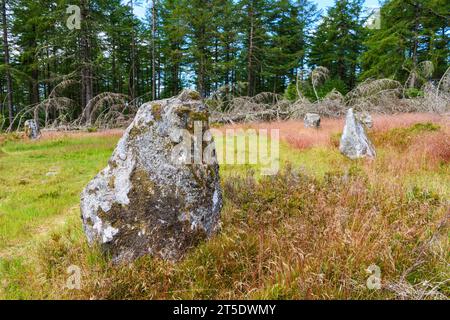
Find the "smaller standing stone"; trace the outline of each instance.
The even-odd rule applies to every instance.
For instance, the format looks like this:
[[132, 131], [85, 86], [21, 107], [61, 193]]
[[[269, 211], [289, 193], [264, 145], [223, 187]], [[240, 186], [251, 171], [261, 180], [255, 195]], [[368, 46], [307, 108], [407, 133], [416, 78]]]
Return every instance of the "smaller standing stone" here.
[[374, 158], [376, 155], [375, 148], [366, 135], [363, 125], [356, 119], [353, 109], [349, 109], [347, 113], [345, 126], [342, 137], [340, 143], [340, 152], [351, 159], [356, 159], [365, 157]]
[[320, 126], [321, 120], [320, 115], [313, 113], [307, 113], [304, 119], [304, 124], [306, 128], [319, 128]]
[[34, 140], [39, 138], [40, 136], [40, 132], [39, 127], [36, 122], [35, 120], [27, 120], [26, 122], [25, 120], [24, 127], [25, 133], [28, 138]]
[[373, 120], [371, 116], [368, 112], [359, 112], [361, 113], [357, 113], [356, 116], [357, 120], [361, 122], [365, 127], [370, 129], [373, 128]]

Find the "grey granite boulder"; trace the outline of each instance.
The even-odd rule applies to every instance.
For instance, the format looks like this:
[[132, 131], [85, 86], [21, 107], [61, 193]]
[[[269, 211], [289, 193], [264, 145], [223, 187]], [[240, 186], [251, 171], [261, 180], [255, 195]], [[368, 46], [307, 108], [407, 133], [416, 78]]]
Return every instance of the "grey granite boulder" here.
[[[182, 92], [178, 97], [147, 103], [140, 108], [134, 120], [118, 143], [107, 167], [98, 174], [87, 186], [81, 194], [81, 211], [84, 231], [90, 244], [97, 244], [112, 257], [114, 262], [131, 261], [144, 255], [150, 255], [164, 259], [174, 261], [181, 259], [188, 249], [214, 234], [219, 228], [220, 213], [222, 206], [222, 194], [220, 184], [219, 172], [212, 135], [208, 134], [208, 113], [197, 92], [188, 90]], [[201, 151], [209, 151], [209, 161], [190, 161], [197, 156], [189, 157], [192, 145], [200, 146]], [[183, 141], [190, 141], [194, 141], [186, 148], [182, 149]]]
[[28, 138], [34, 140], [39, 138], [40, 136], [40, 132], [39, 127], [35, 120], [26, 120], [24, 124], [24, 128], [25, 134]]
[[305, 116], [304, 120], [304, 124], [306, 128], [318, 128], [320, 127], [321, 119], [319, 114], [311, 113], [307, 113]]
[[363, 125], [356, 119], [353, 109], [349, 109], [347, 113], [345, 127], [341, 138], [340, 145], [340, 152], [351, 159], [355, 159], [367, 157], [370, 158], [374, 158], [376, 155], [375, 149], [373, 145], [368, 138], [365, 132]]

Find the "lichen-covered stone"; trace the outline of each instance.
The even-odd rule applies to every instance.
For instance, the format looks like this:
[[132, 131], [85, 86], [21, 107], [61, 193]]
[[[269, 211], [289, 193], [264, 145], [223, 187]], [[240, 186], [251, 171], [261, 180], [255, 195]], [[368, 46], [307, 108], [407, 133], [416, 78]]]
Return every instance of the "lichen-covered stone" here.
[[320, 127], [321, 119], [319, 114], [311, 113], [307, 113], [305, 116], [304, 120], [304, 124], [306, 128], [318, 128]]
[[25, 135], [30, 139], [34, 140], [39, 138], [40, 136], [40, 132], [39, 127], [35, 120], [27, 120], [26, 122], [25, 120], [24, 127]]
[[368, 112], [358, 112], [360, 113], [356, 113], [356, 119], [363, 124], [366, 128], [370, 129], [373, 128], [373, 120], [371, 116]]
[[345, 125], [342, 137], [340, 143], [340, 152], [351, 159], [356, 159], [365, 157], [374, 158], [376, 155], [375, 149], [373, 145], [368, 138], [362, 125], [356, 118], [353, 109], [349, 109], [347, 113]]
[[134, 120], [118, 143], [107, 167], [94, 178], [83, 191], [81, 198], [81, 210], [84, 230], [90, 244], [99, 243], [101, 248], [112, 256], [114, 262], [130, 261], [144, 255], [150, 255], [173, 261], [179, 260], [192, 247], [204, 239], [213, 235], [218, 228], [222, 201], [218, 162], [178, 163], [173, 161], [174, 148], [182, 140], [179, 131], [194, 138], [194, 128], [201, 118], [204, 132], [208, 129], [208, 115], [206, 107], [199, 98], [198, 93], [186, 90], [177, 97], [145, 104], [139, 110]]

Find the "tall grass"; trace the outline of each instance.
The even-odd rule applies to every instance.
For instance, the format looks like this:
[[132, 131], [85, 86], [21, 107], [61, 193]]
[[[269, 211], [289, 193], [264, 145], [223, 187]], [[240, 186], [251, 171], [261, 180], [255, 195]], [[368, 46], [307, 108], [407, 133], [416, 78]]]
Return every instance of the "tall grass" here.
[[[282, 139], [287, 142], [290, 136], [302, 138], [303, 133], [311, 132], [312, 146], [298, 149], [282, 142], [280, 155], [285, 169], [274, 177], [261, 177], [234, 167], [222, 167], [225, 206], [222, 217], [222, 229], [214, 238], [191, 250], [186, 258], [178, 265], [145, 256], [132, 264], [115, 266], [95, 248], [88, 248], [81, 226], [78, 207], [78, 194], [84, 184], [104, 166], [119, 134], [100, 132], [73, 137], [56, 135], [36, 143], [7, 139], [2, 146], [4, 156], [0, 155], [0, 237], [0, 298], [75, 299], [373, 299], [444, 299], [450, 297], [449, 240], [449, 167], [448, 126], [443, 119], [430, 119], [428, 115], [375, 118], [375, 128], [369, 133], [380, 154], [375, 161], [351, 161], [340, 155], [331, 138], [339, 131], [342, 120], [325, 120], [322, 130], [304, 129], [302, 122], [272, 123], [269, 128], [280, 127]], [[73, 264], [81, 268], [81, 290], [69, 290], [66, 285], [69, 275], [66, 269]], [[381, 290], [368, 290], [366, 283], [370, 275], [366, 269], [375, 264], [381, 269]]]
[[[8, 279], [7, 287], [25, 288], [37, 298], [114, 299], [280, 299], [444, 298], [449, 296], [448, 241], [449, 213], [444, 198], [417, 190], [411, 191], [398, 183], [372, 184], [357, 165], [344, 172], [331, 173], [321, 181], [288, 168], [277, 176], [255, 180], [251, 175], [228, 178], [224, 183], [226, 201], [221, 232], [210, 241], [191, 251], [182, 263], [174, 264], [146, 257], [130, 265], [114, 266], [94, 250], [88, 248], [78, 229], [73, 226], [63, 234], [56, 234], [40, 248], [37, 273], [28, 274], [24, 273], [13, 279]], [[82, 271], [82, 290], [64, 289], [68, 275], [66, 271], [69, 265], [78, 265]], [[382, 271], [382, 290], [369, 290], [366, 285], [368, 277], [367, 268], [375, 263]]]

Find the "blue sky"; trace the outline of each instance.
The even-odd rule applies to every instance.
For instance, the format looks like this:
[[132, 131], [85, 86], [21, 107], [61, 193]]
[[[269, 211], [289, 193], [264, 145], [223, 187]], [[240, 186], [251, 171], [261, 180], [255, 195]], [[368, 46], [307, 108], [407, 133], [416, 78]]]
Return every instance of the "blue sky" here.
[[[335, 0], [317, 0], [313, 2], [316, 2], [320, 8], [324, 9], [333, 5], [334, 1]], [[379, 1], [377, 0], [366, 0], [365, 2], [365, 6], [370, 8], [375, 7], [379, 7]]]
[[[145, 11], [145, 6], [148, 6], [149, 1], [145, 0], [141, 2], [145, 3], [141, 6], [137, 7], [136, 6], [134, 11], [136, 15], [142, 18], [144, 17]], [[315, 0], [314, 2], [318, 3], [319, 8], [324, 9], [333, 5], [334, 1], [335, 0]], [[379, 7], [379, 0], [366, 0], [365, 2], [365, 6], [369, 8], [378, 7]]]

